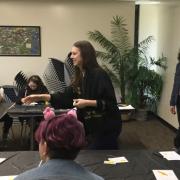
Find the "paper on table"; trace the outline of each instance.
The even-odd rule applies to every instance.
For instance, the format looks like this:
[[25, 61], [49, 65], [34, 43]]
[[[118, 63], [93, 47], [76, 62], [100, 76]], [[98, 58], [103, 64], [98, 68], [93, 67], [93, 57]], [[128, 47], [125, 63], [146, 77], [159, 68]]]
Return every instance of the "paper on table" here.
[[121, 110], [134, 110], [135, 108], [134, 107], [130, 105], [126, 106], [120, 106], [119, 104], [118, 108]]
[[113, 161], [117, 163], [128, 162], [128, 160], [124, 157], [117, 157], [113, 158], [108, 158], [108, 160]]
[[104, 164], [107, 164], [116, 165], [116, 163], [112, 161], [111, 161], [107, 160], [109, 161], [104, 161]]
[[37, 102], [33, 102], [29, 104], [23, 104], [23, 106], [34, 106], [38, 104]]
[[159, 152], [162, 156], [168, 160], [180, 160], [180, 155], [178, 154], [174, 151], [163, 151]]
[[0, 163], [1, 163], [7, 159], [5, 158], [0, 158]]
[[116, 157], [114, 158], [108, 158], [108, 161], [104, 161], [104, 164], [111, 164], [124, 163], [129, 161], [124, 157]]
[[13, 179], [17, 176], [16, 175], [12, 175], [10, 176], [0, 176], [0, 180], [15, 180]]
[[30, 105], [37, 105], [39, 103], [35, 102], [31, 102], [33, 103], [30, 103]]
[[157, 180], [178, 180], [178, 179], [173, 171], [174, 170], [153, 170], [153, 172]]

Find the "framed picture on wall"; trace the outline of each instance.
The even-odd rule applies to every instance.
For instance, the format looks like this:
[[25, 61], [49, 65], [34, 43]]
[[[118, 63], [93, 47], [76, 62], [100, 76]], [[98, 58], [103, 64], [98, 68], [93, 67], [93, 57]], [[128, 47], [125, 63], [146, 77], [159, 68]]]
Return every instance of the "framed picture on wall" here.
[[41, 45], [40, 30], [40, 26], [0, 26], [0, 56], [41, 56]]

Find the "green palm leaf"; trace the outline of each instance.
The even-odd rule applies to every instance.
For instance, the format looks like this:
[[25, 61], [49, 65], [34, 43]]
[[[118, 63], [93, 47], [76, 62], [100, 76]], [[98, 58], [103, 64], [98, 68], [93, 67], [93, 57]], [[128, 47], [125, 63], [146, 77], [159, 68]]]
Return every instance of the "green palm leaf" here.
[[112, 41], [118, 49], [121, 55], [125, 54], [127, 50], [131, 48], [130, 42], [129, 41], [128, 30], [126, 28], [127, 25], [123, 22], [125, 22], [125, 19], [123, 17], [115, 16], [111, 22], [111, 27]]
[[108, 52], [112, 54], [117, 52], [117, 49], [115, 45], [110, 41], [100, 32], [96, 30], [94, 32], [90, 31], [88, 32], [89, 38], [95, 41], [96, 42]]

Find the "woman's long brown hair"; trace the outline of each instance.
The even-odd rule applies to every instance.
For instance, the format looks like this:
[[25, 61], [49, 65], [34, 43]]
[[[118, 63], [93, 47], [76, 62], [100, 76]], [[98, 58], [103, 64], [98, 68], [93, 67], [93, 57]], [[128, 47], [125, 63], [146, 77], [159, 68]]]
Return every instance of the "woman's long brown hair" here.
[[[96, 53], [94, 48], [90, 42], [86, 41], [78, 41], [76, 42], [72, 45], [80, 50], [80, 53], [83, 61], [82, 62], [82, 67], [85, 72], [93, 69], [99, 67], [99, 65], [96, 58]], [[82, 81], [83, 75], [81, 71], [78, 67], [75, 67], [75, 76], [72, 82], [72, 84], [75, 90], [77, 91], [78, 87], [80, 87]]]

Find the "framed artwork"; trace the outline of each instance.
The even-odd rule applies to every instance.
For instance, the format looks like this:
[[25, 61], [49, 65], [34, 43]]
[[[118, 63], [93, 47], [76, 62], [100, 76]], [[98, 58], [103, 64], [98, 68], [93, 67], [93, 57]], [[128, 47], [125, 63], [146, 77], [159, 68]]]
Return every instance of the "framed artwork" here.
[[0, 56], [41, 56], [41, 44], [40, 39], [41, 41], [40, 34], [40, 26], [0, 26]]

